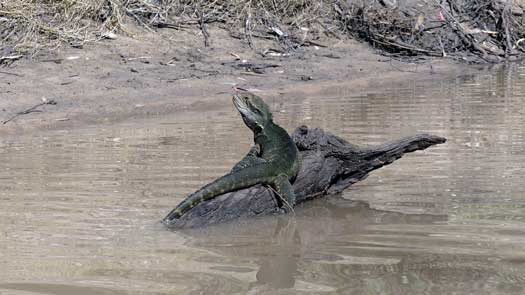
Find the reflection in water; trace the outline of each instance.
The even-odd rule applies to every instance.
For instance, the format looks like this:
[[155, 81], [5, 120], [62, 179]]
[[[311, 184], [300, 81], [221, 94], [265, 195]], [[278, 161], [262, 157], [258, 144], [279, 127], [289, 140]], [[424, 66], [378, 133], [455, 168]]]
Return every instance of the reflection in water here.
[[90, 295], [94, 294], [107, 295], [121, 295], [130, 294], [124, 290], [114, 290], [102, 288], [92, 287], [86, 287], [71, 285], [51, 284], [29, 283], [8, 283], [6, 284], [0, 284], [0, 289], [23, 291], [32, 292], [32, 293], [41, 294], [68, 295], [72, 294], [79, 295]]
[[[295, 216], [281, 216], [273, 218], [262, 218], [258, 220], [245, 220], [241, 222], [217, 226], [210, 229], [199, 229], [185, 232], [194, 240], [197, 247], [210, 250], [226, 257], [252, 258], [256, 254], [261, 254], [255, 262], [257, 266], [256, 282], [250, 285], [259, 290], [270, 290], [302, 286], [313, 292], [332, 290], [333, 280], [340, 276], [343, 280], [337, 283], [346, 284], [346, 270], [341, 268], [345, 265], [369, 265], [370, 269], [383, 274], [387, 272], [397, 272], [402, 259], [383, 257], [386, 251], [412, 251], [417, 248], [404, 249], [394, 246], [389, 247], [385, 244], [377, 245], [354, 239], [365, 232], [365, 225], [388, 222], [399, 224], [416, 224], [420, 226], [446, 221], [446, 216], [430, 215], [407, 215], [400, 213], [370, 209], [366, 203], [348, 201], [334, 196], [328, 203], [324, 200], [315, 201], [298, 211]], [[305, 282], [300, 276], [309, 273], [312, 265], [323, 268], [329, 277], [319, 277], [319, 273]], [[231, 243], [231, 237], [235, 237], [235, 248]], [[257, 233], [256, 239], [253, 233]]]
[[523, 294], [525, 290], [525, 196], [523, 163], [525, 159], [523, 126], [525, 122], [525, 69], [515, 65], [498, 71], [458, 77], [454, 80], [417, 82], [355, 94], [351, 89], [332, 87], [320, 97], [291, 96], [269, 99], [277, 121], [290, 129], [301, 124], [322, 127], [356, 143], [374, 144], [418, 132], [430, 132], [449, 138], [447, 144], [410, 155], [376, 172], [341, 195], [299, 205], [294, 216], [273, 216], [183, 232], [168, 232], [157, 222], [184, 196], [228, 170], [248, 149], [252, 136], [231, 106], [201, 114], [187, 113], [168, 118], [70, 131], [53, 131], [25, 137], [3, 138], [0, 144], [0, 294], [122, 294]]
[[262, 257], [258, 263], [259, 267], [256, 276], [258, 283], [265, 284], [275, 288], [292, 288], [295, 284], [295, 277], [297, 274], [299, 257], [298, 253], [294, 251], [300, 249], [300, 237], [295, 225], [296, 225], [293, 219], [282, 218], [278, 217], [274, 233], [271, 240], [278, 241], [279, 249], [266, 257]]

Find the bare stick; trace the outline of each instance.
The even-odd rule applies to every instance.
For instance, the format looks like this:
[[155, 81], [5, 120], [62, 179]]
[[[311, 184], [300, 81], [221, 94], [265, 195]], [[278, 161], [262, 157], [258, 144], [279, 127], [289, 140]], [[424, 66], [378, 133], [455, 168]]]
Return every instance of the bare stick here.
[[[449, 19], [448, 23], [450, 27], [456, 31], [458, 36], [463, 40], [463, 42], [470, 46], [482, 54], [481, 58], [486, 60], [487, 53], [478, 43], [472, 35], [467, 33], [464, 29], [461, 23], [449, 12], [446, 9], [439, 1], [435, 0], [433, 1], [441, 8], [441, 12], [445, 15], [445, 17]], [[448, 0], [449, 4], [454, 5], [456, 4]]]
[[196, 12], [197, 16], [199, 19], [199, 26], [204, 38], [204, 43], [205, 47], [208, 47], [210, 45], [209, 42], [209, 38], [210, 36], [208, 31], [207, 30], [207, 29], [204, 17], [202, 13], [199, 9], [196, 8]]
[[507, 1], [504, 8], [503, 9], [501, 14], [502, 22], [502, 26], [504, 27], [505, 35], [506, 46], [505, 51], [505, 58], [508, 58], [509, 56], [512, 52], [512, 40], [510, 32], [509, 23], [510, 16], [512, 12], [511, 11], [510, 1]]
[[19, 74], [13, 73], [2, 71], [0, 71], [1, 74], [10, 75], [15, 76], [22, 77], [24, 76]]
[[24, 115], [35, 112], [41, 112], [41, 110], [37, 110], [37, 108], [38, 108], [45, 105], [55, 105], [57, 104], [56, 101], [52, 100], [46, 100], [28, 109], [17, 113], [11, 117], [7, 120], [3, 122], [4, 125], [13, 120], [19, 116]]
[[13, 62], [23, 57], [23, 55], [14, 55], [10, 56], [1, 56], [0, 59], [0, 64], [7, 63], [5, 64]]

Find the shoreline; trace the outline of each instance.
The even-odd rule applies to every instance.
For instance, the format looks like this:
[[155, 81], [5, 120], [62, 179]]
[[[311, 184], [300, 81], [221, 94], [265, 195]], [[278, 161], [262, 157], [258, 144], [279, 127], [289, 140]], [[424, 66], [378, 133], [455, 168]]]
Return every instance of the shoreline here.
[[[410, 80], [452, 77], [465, 71], [477, 70], [476, 68], [445, 59], [425, 60], [418, 64], [396, 60], [377, 54], [372, 47], [351, 39], [343, 40], [327, 39], [318, 42], [327, 47], [313, 46], [304, 47], [288, 56], [278, 54], [261, 56], [241, 41], [227, 38], [228, 32], [219, 28], [209, 29], [213, 47], [204, 47], [194, 35], [200, 33], [197, 29], [178, 32], [176, 36], [167, 31], [153, 34], [143, 34], [138, 38], [123, 37], [94, 44], [83, 49], [64, 48], [40, 53], [27, 60], [22, 60], [7, 68], [2, 68], [0, 93], [4, 99], [0, 102], [1, 120], [4, 121], [16, 114], [40, 103], [44, 99], [57, 101], [57, 105], [46, 105], [38, 109], [43, 112], [35, 112], [19, 116], [1, 127], [0, 135], [17, 135], [45, 129], [69, 129], [93, 124], [108, 123], [172, 114], [190, 110], [204, 111], [229, 106], [233, 85], [248, 88], [270, 98], [285, 97], [291, 94], [298, 96], [302, 93], [321, 94], [340, 84], [353, 85], [357, 92], [376, 87], [385, 87]], [[272, 43], [268, 40], [266, 50], [272, 49]]]

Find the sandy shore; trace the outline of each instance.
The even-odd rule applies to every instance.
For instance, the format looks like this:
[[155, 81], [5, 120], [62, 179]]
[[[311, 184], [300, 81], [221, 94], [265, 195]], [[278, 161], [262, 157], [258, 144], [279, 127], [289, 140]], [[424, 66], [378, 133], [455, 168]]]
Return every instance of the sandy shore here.
[[229, 106], [233, 85], [258, 91], [265, 97], [285, 97], [290, 94], [317, 93], [330, 89], [330, 85], [345, 84], [354, 86], [357, 92], [372, 87], [382, 87], [412, 79], [426, 79], [433, 77], [452, 76], [464, 71], [465, 67], [450, 60], [437, 59], [416, 63], [401, 62], [378, 54], [368, 45], [351, 40], [324, 39], [290, 53], [281, 53], [272, 41], [258, 42], [258, 48], [252, 49], [241, 40], [231, 38], [226, 31], [216, 28], [210, 30], [211, 46], [205, 47], [198, 29], [189, 29], [182, 31], [163, 30], [155, 34], [141, 32], [132, 38], [123, 36], [91, 45], [82, 49], [66, 48], [40, 52], [31, 58], [18, 61], [9, 67], [0, 68], [0, 119], [4, 122], [14, 115], [42, 102], [43, 98], [56, 101], [57, 105], [47, 105], [37, 108], [42, 112], [32, 112], [20, 116], [1, 126], [0, 134], [19, 134], [41, 129], [60, 128], [72, 128], [88, 124], [108, 123], [167, 114], [175, 114], [188, 110], [205, 110]]

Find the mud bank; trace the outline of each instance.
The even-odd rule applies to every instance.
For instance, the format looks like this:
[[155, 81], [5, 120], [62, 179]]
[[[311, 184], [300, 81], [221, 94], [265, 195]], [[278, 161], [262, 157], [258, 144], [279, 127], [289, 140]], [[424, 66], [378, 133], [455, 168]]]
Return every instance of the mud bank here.
[[[74, 6], [79, 23], [66, 18], [49, 25], [47, 14], [53, 15], [64, 8], [58, 3], [26, 11], [27, 17], [19, 13], [25, 2], [13, 1], [0, 13], [1, 21], [9, 24], [0, 36], [0, 95], [0, 134], [16, 134], [43, 128], [64, 128], [170, 114], [188, 110], [204, 111], [209, 109], [230, 108], [231, 87], [237, 85], [259, 93], [266, 98], [282, 100], [308, 92], [327, 96], [331, 88], [339, 84], [351, 85], [356, 92], [412, 79], [432, 79], [477, 70], [464, 62], [497, 63], [520, 58], [522, 50], [522, 25], [518, 21], [523, 14], [524, 1], [507, 2], [496, 0], [454, 1], [407, 0], [403, 1], [304, 1], [298, 6], [274, 7], [265, 1], [240, 9], [230, 1], [216, 2], [188, 7], [172, 1], [164, 15], [162, 2], [142, 2], [141, 10], [132, 10], [123, 4], [120, 15], [115, 9], [106, 11], [101, 1], [93, 0], [89, 10], [82, 6]], [[28, 30], [54, 24], [52, 31]], [[100, 20], [99, 10], [114, 13]], [[57, 103], [39, 106], [44, 100]], [[484, 11], [478, 16], [471, 11]]]
[[210, 109], [231, 108], [231, 87], [236, 85], [256, 91], [265, 98], [284, 100], [291, 95], [299, 97], [303, 93], [329, 92], [331, 87], [341, 83], [355, 86], [355, 92], [411, 79], [427, 79], [466, 71], [465, 67], [453, 61], [440, 59], [417, 62], [405, 62], [380, 55], [368, 45], [351, 40], [324, 39], [318, 41], [318, 45], [305, 46], [290, 53], [271, 52], [275, 44], [270, 41], [258, 45], [269, 53], [264, 56], [256, 53], [242, 41], [228, 38], [228, 32], [219, 28], [209, 29], [212, 46], [206, 47], [202, 45], [202, 40], [194, 37], [201, 32], [196, 28], [174, 33], [167, 31], [141, 35], [134, 38], [120, 36], [114, 40], [107, 40], [79, 49], [65, 47], [51, 51], [42, 51], [31, 58], [20, 60], [8, 67], [0, 68], [0, 117], [3, 122], [47, 99], [56, 101], [56, 105], [45, 105], [32, 112], [23, 114], [0, 126], [0, 134], [16, 134], [38, 129], [61, 128], [71, 128], [88, 124], [110, 123], [127, 119], [135, 119], [176, 113], [188, 110], [203, 111]]

